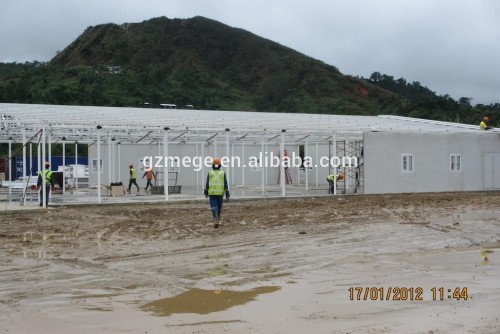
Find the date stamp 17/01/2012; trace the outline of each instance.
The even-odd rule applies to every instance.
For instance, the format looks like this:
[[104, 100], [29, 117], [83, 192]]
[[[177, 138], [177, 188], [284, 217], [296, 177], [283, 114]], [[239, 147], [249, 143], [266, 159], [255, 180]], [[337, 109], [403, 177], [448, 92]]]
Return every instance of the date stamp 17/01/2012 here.
[[[350, 300], [353, 301], [422, 301], [427, 294], [424, 294], [424, 288], [420, 287], [350, 287], [348, 290]], [[433, 287], [430, 289], [431, 300], [435, 301], [451, 299], [458, 300], [468, 300], [468, 292], [467, 287], [456, 287], [452, 288], [438, 287]]]

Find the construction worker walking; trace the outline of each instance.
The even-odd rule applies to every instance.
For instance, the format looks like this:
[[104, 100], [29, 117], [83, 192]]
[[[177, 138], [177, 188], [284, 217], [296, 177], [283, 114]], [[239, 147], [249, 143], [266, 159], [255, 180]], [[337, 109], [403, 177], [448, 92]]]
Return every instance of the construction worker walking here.
[[147, 193], [147, 189], [148, 191], [149, 186], [153, 187], [152, 182], [151, 182], [154, 177], [155, 181], [156, 184], [156, 176], [151, 166], [150, 166], [145, 169], [145, 172], [142, 177], [143, 180], [146, 175], [147, 183], [147, 184], [145, 188], [144, 188]]
[[[49, 197], [50, 191], [51, 189], [54, 185], [53, 174], [51, 170], [50, 169], [50, 164], [49, 162], [45, 162], [45, 169], [41, 171], [38, 172], [37, 188], [39, 191], [39, 197], [40, 203], [39, 205], [44, 207], [48, 207]], [[43, 178], [45, 178], [45, 201], [42, 199], [44, 199], [43, 194]]]
[[136, 181], [137, 177], [137, 172], [132, 163], [129, 166], [130, 173], [130, 177], [128, 189], [128, 192], [130, 195], [132, 183], [133, 184], [137, 187], [137, 191], [139, 194], [140, 189]]
[[205, 197], [209, 199], [210, 206], [213, 216], [214, 228], [218, 228], [221, 216], [222, 205], [223, 201], [224, 193], [226, 196], [226, 200], [229, 200], [230, 196], [226, 175], [223, 171], [220, 170], [221, 166], [220, 158], [214, 158], [212, 164], [212, 170], [208, 173], [206, 182], [206, 186], [204, 190]]

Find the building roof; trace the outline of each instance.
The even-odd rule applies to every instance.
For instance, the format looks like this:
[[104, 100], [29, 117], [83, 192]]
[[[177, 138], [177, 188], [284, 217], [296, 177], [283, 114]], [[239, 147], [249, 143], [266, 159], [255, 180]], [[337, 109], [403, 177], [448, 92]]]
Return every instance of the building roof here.
[[387, 115], [379, 116], [359, 116], [295, 113], [274, 113], [230, 111], [108, 107], [17, 104], [0, 104], [0, 142], [5, 142], [10, 139], [14, 142], [22, 142], [23, 130], [27, 140], [35, 135], [43, 128], [50, 133], [52, 142], [57, 142], [63, 140], [89, 144], [96, 141], [98, 126], [103, 142], [110, 139], [125, 143], [149, 143], [163, 141], [164, 129], [168, 130], [169, 142], [179, 143], [194, 142], [200, 143], [212, 140], [217, 137], [224, 141], [227, 132], [233, 141], [261, 143], [263, 141], [278, 141], [282, 130], [286, 131], [287, 142], [323, 142], [330, 139], [334, 134], [339, 138], [361, 139], [363, 132], [376, 131], [409, 132], [478, 132], [479, 126]]

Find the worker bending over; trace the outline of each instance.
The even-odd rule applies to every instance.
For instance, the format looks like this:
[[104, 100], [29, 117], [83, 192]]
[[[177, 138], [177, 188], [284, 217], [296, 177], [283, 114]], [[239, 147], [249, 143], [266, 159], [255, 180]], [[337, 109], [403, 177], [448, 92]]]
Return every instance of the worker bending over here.
[[331, 173], [326, 178], [329, 184], [329, 188], [328, 193], [330, 194], [334, 194], [335, 192], [335, 185], [338, 181], [339, 180], [343, 180], [344, 178], [344, 174], [342, 173], [337, 174], [335, 173]]

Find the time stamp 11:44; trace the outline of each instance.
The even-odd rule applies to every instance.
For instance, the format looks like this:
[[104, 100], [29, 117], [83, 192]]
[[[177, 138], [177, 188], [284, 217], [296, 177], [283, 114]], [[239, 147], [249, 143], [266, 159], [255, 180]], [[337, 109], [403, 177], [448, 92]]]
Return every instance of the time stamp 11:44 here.
[[[428, 297], [428, 293], [424, 296], [424, 289], [421, 287], [386, 287], [388, 288], [380, 287], [350, 287], [348, 290], [350, 301], [365, 301], [370, 300], [375, 301], [379, 300], [406, 301], [418, 301], [425, 300], [423, 297]], [[468, 300], [468, 294], [467, 287], [456, 287], [452, 288], [438, 287], [432, 287], [430, 290], [431, 300], [437, 301], [450, 299], [459, 300]]]

